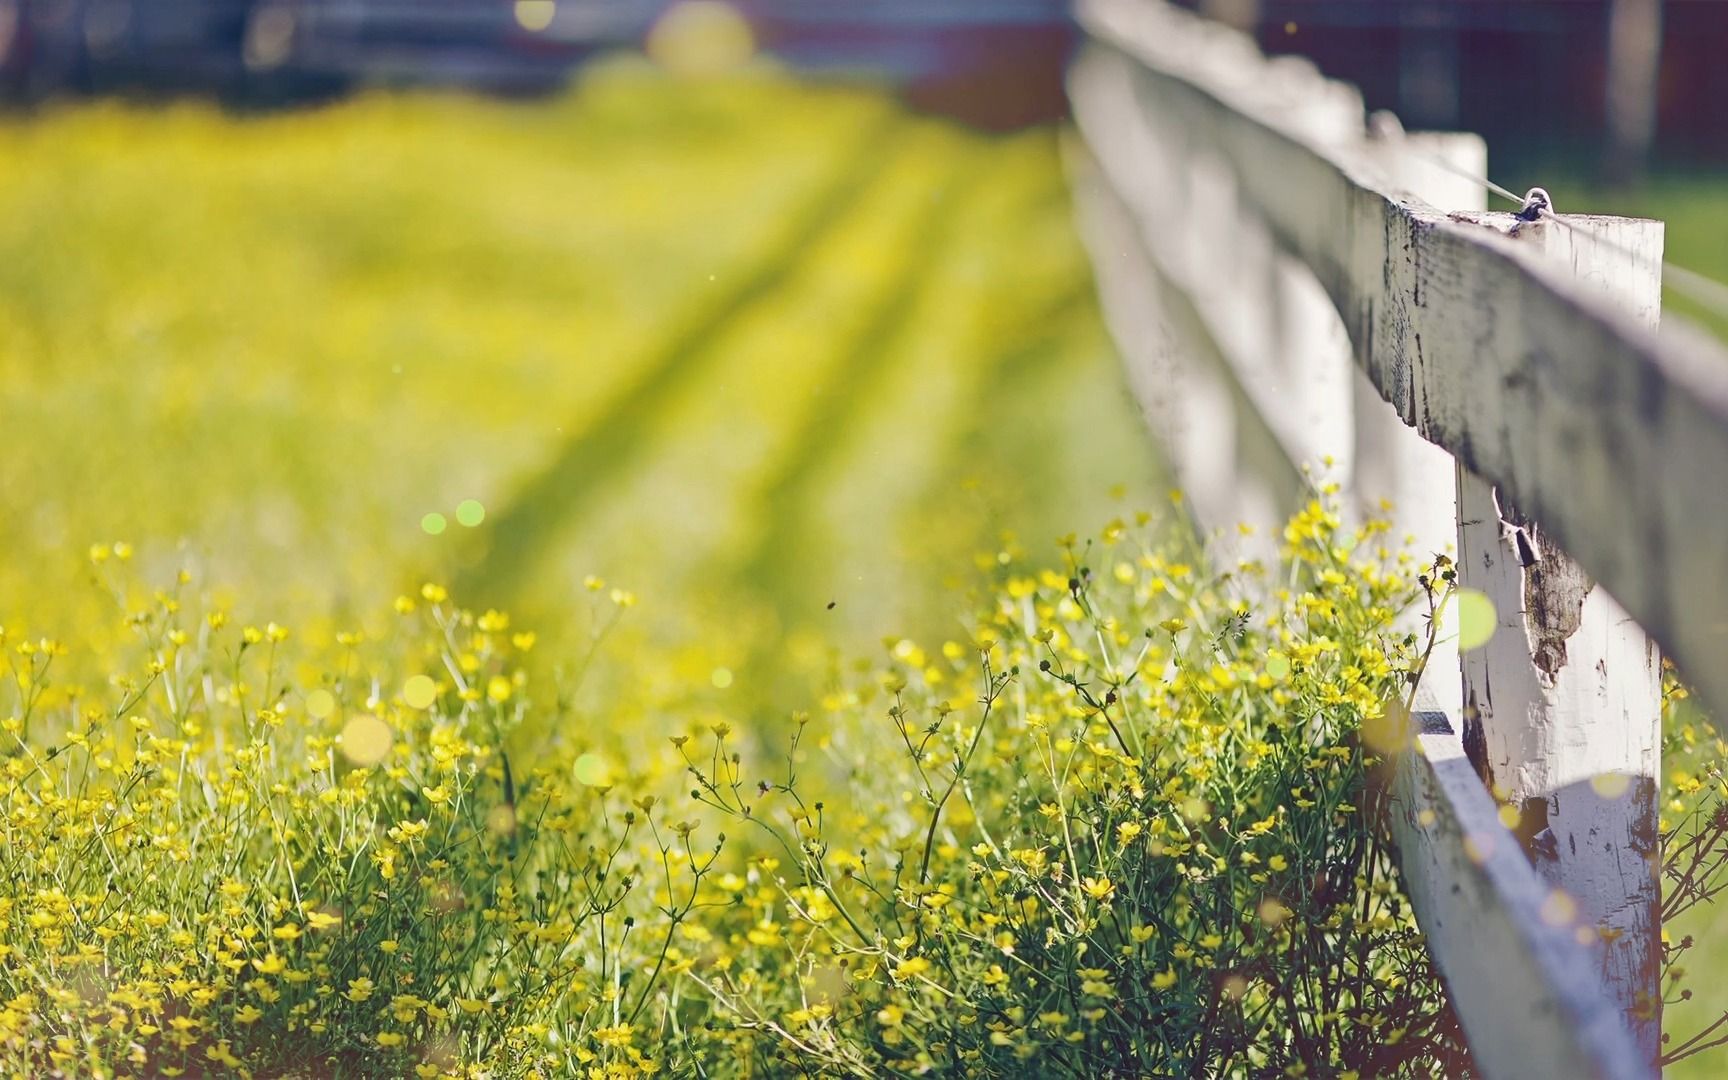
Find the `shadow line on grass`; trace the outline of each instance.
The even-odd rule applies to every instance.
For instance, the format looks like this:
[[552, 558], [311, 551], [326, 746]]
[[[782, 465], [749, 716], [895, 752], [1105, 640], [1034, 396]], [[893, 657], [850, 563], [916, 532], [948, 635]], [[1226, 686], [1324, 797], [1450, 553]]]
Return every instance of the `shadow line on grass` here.
[[873, 392], [894, 368], [894, 349], [911, 326], [920, 303], [926, 300], [964, 204], [966, 190], [982, 178], [983, 160], [975, 156], [957, 168], [908, 223], [901, 261], [857, 331], [845, 345], [831, 375], [823, 381], [780, 457], [777, 469], [759, 488], [761, 525], [751, 548], [737, 564], [737, 579], [772, 603], [782, 620], [810, 567], [804, 557], [813, 500], [820, 494], [820, 481], [846, 451], [859, 417], [873, 403]]
[[859, 201], [892, 158], [893, 134], [903, 121], [894, 113], [869, 126], [838, 167], [791, 216], [792, 222], [768, 251], [743, 273], [719, 299], [686, 315], [682, 326], [663, 339], [643, 366], [646, 372], [620, 396], [607, 413], [569, 438], [547, 463], [523, 483], [515, 495], [494, 517], [488, 544], [456, 579], [459, 595], [483, 602], [504, 601], [543, 555], [562, 525], [580, 513], [607, 485], [624, 475], [647, 448], [653, 422], [665, 399], [699, 376], [720, 353], [716, 346], [725, 331], [755, 305], [780, 288], [809, 261], [820, 242]]

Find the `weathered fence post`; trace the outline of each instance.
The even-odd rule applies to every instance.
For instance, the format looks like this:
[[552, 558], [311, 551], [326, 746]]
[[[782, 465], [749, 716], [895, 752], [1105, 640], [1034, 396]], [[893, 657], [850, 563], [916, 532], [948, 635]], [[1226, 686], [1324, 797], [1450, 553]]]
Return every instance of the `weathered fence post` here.
[[[1464, 653], [1464, 738], [1473, 762], [1499, 800], [1551, 894], [1543, 917], [1574, 929], [1580, 943], [1598, 951], [1605, 985], [1623, 1007], [1640, 1048], [1654, 1061], [1660, 1049], [1660, 900], [1656, 803], [1659, 781], [1660, 677], [1658, 649], [1609, 595], [1489, 484], [1458, 467], [1460, 573], [1463, 585], [1486, 592], [1495, 609], [1496, 633], [1487, 646]], [[1610, 218], [1578, 218], [1579, 229], [1551, 219], [1517, 223], [1508, 235], [1559, 261], [1648, 325], [1659, 318], [1662, 227], [1659, 222]], [[1564, 365], [1566, 356], [1531, 357], [1524, 367], [1527, 385], [1505, 387], [1506, 394], [1531, 396], [1556, 412], [1598, 404], [1574, 399], [1542, 378], [1547, 364]], [[1619, 494], [1605, 479], [1598, 490], [1576, 490], [1571, 497], [1594, 502], [1614, 500]]]
[[[1287, 449], [1247, 398], [1275, 381], [1274, 244], [1262, 224], [1258, 229], [1240, 202], [1232, 173], [1216, 155], [1178, 152], [1186, 142], [1179, 117], [1165, 117], [1152, 131], [1140, 127], [1132, 69], [1122, 58], [1093, 57], [1077, 62], [1069, 78], [1100, 92], [1087, 94], [1105, 113], [1080, 117], [1081, 127], [1100, 123], [1119, 130], [1123, 137], [1088, 148], [1070, 143], [1069, 168], [1074, 185], [1082, 192], [1080, 222], [1083, 239], [1096, 261], [1113, 269], [1100, 277], [1100, 298], [1106, 320], [1122, 348], [1131, 381], [1154, 429], [1164, 438], [1173, 470], [1200, 524], [1213, 533], [1217, 553], [1225, 558], [1269, 562], [1277, 555], [1277, 528], [1296, 504], [1300, 478]], [[1257, 383], [1246, 382], [1233, 360], [1255, 356]], [[1208, 242], [1220, 234], [1237, 239], [1229, 246]], [[1256, 526], [1253, 535], [1237, 535], [1236, 524]], [[1234, 317], [1219, 319], [1220, 306]], [[1311, 448], [1300, 457], [1319, 457]]]
[[[1364, 514], [1385, 513], [1392, 527], [1394, 539], [1422, 558], [1457, 554], [1458, 524], [1454, 457], [1421, 437], [1382, 396], [1363, 371], [1355, 365], [1356, 455], [1355, 496]], [[1463, 133], [1404, 133], [1396, 118], [1380, 112], [1370, 119], [1377, 161], [1394, 184], [1442, 211], [1485, 211], [1487, 190], [1463, 177], [1486, 175], [1487, 148], [1481, 136]], [[1456, 645], [1456, 608], [1450, 608], [1429, 662], [1425, 683], [1434, 705], [1453, 717], [1461, 714], [1460, 658]], [[1380, 510], [1381, 499], [1391, 504], [1390, 512]]]
[[[1323, 467], [1323, 479], [1337, 482], [1346, 493], [1354, 489], [1358, 464], [1354, 381], [1361, 379], [1342, 320], [1310, 268], [1299, 259], [1269, 242], [1275, 336], [1270, 352], [1277, 374], [1275, 399], [1291, 417], [1291, 429], [1306, 439], [1286, 438], [1300, 464]], [[1355, 146], [1362, 140], [1364, 106], [1356, 89], [1327, 80], [1309, 59], [1285, 55], [1269, 62], [1270, 76], [1259, 88], [1268, 109], [1317, 146]], [[1270, 233], [1257, 207], [1247, 215], [1261, 232]]]
[[[1144, 402], [1203, 518], [1218, 524], [1245, 510], [1281, 502], [1302, 485], [1293, 468], [1344, 442], [1339, 477], [1367, 510], [1388, 490], [1426, 553], [1445, 549], [1455, 506], [1424, 492], [1454, 489], [1460, 572], [1497, 606], [1498, 637], [1465, 655], [1470, 676], [1441, 687], [1445, 658], [1419, 693], [1415, 747], [1397, 758], [1387, 813], [1409, 897], [1483, 1075], [1616, 1080], [1652, 1076], [1659, 1046], [1659, 891], [1655, 871], [1660, 689], [1657, 655], [1629, 614], [1675, 655], [1703, 700], [1728, 708], [1728, 620], [1728, 515], [1721, 514], [1721, 478], [1728, 473], [1728, 351], [1699, 334], [1656, 334], [1661, 233], [1656, 223], [1572, 216], [1557, 220], [1481, 212], [1482, 145], [1466, 137], [1403, 136], [1383, 120], [1374, 139], [1342, 120], [1346, 95], [1305, 67], [1265, 59], [1246, 38], [1154, 0], [1080, 0], [1075, 7], [1088, 40], [1068, 78], [1076, 120], [1096, 166], [1075, 174], [1106, 311]], [[1305, 285], [1281, 288], [1279, 262], [1296, 259], [1327, 294], [1382, 408], [1357, 407], [1353, 429], [1325, 423], [1337, 402], [1326, 320], [1309, 320]], [[1416, 450], [1405, 425], [1499, 487], [1497, 491]]]

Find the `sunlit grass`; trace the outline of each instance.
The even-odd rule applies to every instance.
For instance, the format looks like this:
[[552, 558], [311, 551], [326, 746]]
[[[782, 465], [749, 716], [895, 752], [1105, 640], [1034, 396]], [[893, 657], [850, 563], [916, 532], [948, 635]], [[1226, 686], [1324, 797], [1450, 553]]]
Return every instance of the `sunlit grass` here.
[[[30, 164], [0, 174], [0, 406], [9, 420], [0, 468], [0, 524], [12, 546], [0, 573], [0, 616], [44, 616], [80, 572], [69, 552], [122, 536], [149, 554], [183, 541], [226, 582], [324, 611], [376, 583], [452, 571], [482, 600], [553, 612], [584, 573], [627, 574], [715, 608], [765, 604], [770, 624], [840, 601], [822, 625], [872, 633], [919, 603], [900, 559], [908, 548], [963, 557], [1007, 527], [1044, 541], [1121, 480], [1143, 490], [1152, 470], [1094, 314], [1049, 132], [992, 140], [907, 113], [868, 89], [811, 89], [759, 72], [720, 81], [669, 82], [631, 63], [600, 68], [569, 98], [540, 106], [378, 95], [306, 112], [237, 119], [196, 103], [155, 111], [111, 103], [68, 108], [0, 124], [0, 155]], [[464, 526], [456, 508], [472, 498], [486, 511], [480, 526]], [[1083, 415], [1091, 438], [1067, 438], [1064, 424]], [[1026, 479], [1064, 478], [1034, 493]]]
[[[492, 502], [570, 426], [586, 423], [630, 377], [644, 341], [756, 248], [780, 213], [883, 108], [864, 96], [835, 96], [801, 117], [799, 99], [760, 86], [716, 87], [682, 109], [653, 83], [624, 81], [545, 110], [452, 101], [375, 99], [312, 114], [240, 122], [194, 106], [155, 115], [104, 107], [6, 129], [7, 154], [32, 162], [0, 179], [5, 388], [10, 442], [2, 482], [7, 532], [29, 544], [5, 569], [30, 580], [41, 572], [32, 559], [98, 536], [190, 537], [255, 571], [310, 544], [322, 549], [302, 585], [347, 586], [414, 554], [420, 516], [474, 496]], [[768, 100], [785, 105], [784, 124], [753, 122]]]

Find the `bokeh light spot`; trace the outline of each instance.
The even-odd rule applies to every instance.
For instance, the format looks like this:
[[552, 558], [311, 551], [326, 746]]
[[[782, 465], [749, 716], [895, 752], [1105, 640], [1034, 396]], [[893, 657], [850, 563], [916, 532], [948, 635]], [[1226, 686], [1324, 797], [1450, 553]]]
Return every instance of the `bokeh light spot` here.
[[1269, 927], [1276, 928], [1286, 921], [1293, 912], [1290, 908], [1277, 898], [1267, 898], [1262, 901], [1258, 907], [1257, 912], [1258, 916], [1263, 923]]
[[404, 685], [402, 693], [404, 702], [412, 708], [425, 709], [431, 706], [437, 695], [437, 685], [431, 677], [422, 674], [409, 678]]
[[1405, 702], [1402, 698], [1394, 696], [1384, 701], [1378, 715], [1364, 716], [1360, 730], [1363, 742], [1377, 754], [1390, 757], [1402, 753], [1410, 748], [1414, 737], [1414, 726]]
[[1486, 645], [1493, 637], [1497, 628], [1497, 611], [1493, 600], [1480, 590], [1466, 588], [1458, 591], [1456, 598], [1458, 617], [1458, 647], [1460, 651], [1469, 651]]
[[575, 777], [580, 783], [590, 786], [608, 786], [611, 781], [610, 768], [599, 754], [587, 753], [578, 757], [574, 763], [573, 770]]
[[719, 0], [684, 0], [669, 8], [656, 22], [648, 36], [645, 50], [654, 62], [676, 73], [697, 75], [723, 72], [740, 66], [749, 60], [755, 50], [754, 35], [748, 22], [736, 8]]
[[1549, 894], [1542, 907], [1541, 914], [1543, 921], [1552, 926], [1565, 926], [1574, 922], [1578, 914], [1578, 907], [1576, 901], [1564, 891], [1555, 890]]
[[517, 826], [517, 816], [513, 807], [508, 804], [501, 804], [492, 808], [486, 815], [486, 827], [493, 834], [501, 837], [513, 834]]
[[424, 515], [421, 520], [421, 527], [424, 532], [430, 535], [437, 535], [443, 533], [447, 527], [447, 521], [443, 514], [436, 512], [431, 512]]
[[711, 682], [714, 687], [721, 689], [729, 688], [733, 684], [734, 676], [730, 669], [723, 667], [716, 667], [711, 674]]
[[365, 767], [376, 765], [386, 759], [393, 742], [393, 735], [388, 725], [376, 716], [364, 713], [355, 716], [346, 723], [341, 732], [341, 752], [353, 765]]
[[1476, 865], [1483, 865], [1494, 851], [1494, 841], [1492, 836], [1486, 833], [1479, 832], [1466, 835], [1463, 841], [1463, 847], [1467, 858]]
[[1615, 800], [1624, 796], [1631, 786], [1631, 779], [1627, 774], [1610, 772], [1593, 776], [1590, 781], [1592, 789], [1597, 796], [1606, 800]]
[[548, 28], [554, 19], [556, 8], [554, 0], [517, 0], [514, 4], [514, 16], [519, 26], [530, 32], [539, 32]]
[[433, 888], [431, 898], [431, 908], [439, 914], [448, 915], [462, 910], [466, 902], [462, 890], [454, 883], [447, 881], [437, 882]]
[[334, 712], [336, 705], [335, 697], [328, 691], [323, 689], [315, 689], [307, 695], [305, 701], [305, 707], [309, 716], [318, 719], [325, 719]]
[[475, 499], [467, 499], [460, 503], [456, 509], [455, 515], [458, 523], [465, 527], [475, 527], [482, 523], [486, 513], [483, 504]]

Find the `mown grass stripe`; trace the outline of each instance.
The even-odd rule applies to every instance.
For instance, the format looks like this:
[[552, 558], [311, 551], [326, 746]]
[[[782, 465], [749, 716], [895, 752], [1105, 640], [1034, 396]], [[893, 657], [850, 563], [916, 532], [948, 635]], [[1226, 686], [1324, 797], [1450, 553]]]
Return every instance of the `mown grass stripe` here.
[[665, 337], [642, 367], [644, 373], [605, 415], [571, 436], [543, 467], [530, 477], [495, 517], [488, 548], [456, 580], [462, 595], [490, 602], [506, 596], [538, 561], [546, 545], [560, 534], [559, 526], [579, 514], [607, 484], [626, 474], [651, 444], [651, 428], [666, 400], [705, 371], [721, 352], [717, 347], [726, 330], [754, 306], [789, 282], [812, 259], [822, 240], [860, 200], [892, 159], [893, 134], [905, 119], [891, 115], [869, 126], [835, 171], [791, 217], [792, 223], [774, 244], [715, 301], [691, 313], [677, 330]]
[[889, 277], [890, 287], [878, 297], [870, 313], [851, 338], [779, 458], [780, 466], [760, 487], [760, 524], [753, 547], [739, 562], [737, 576], [744, 585], [781, 603], [797, 591], [791, 578], [798, 570], [809, 569], [799, 552], [817, 483], [846, 449], [857, 417], [876, 403], [875, 389], [885, 378], [894, 360], [894, 348], [913, 325], [918, 306], [929, 297], [934, 277], [950, 247], [967, 191], [982, 178], [984, 162], [975, 153], [957, 162], [950, 178], [921, 208], [906, 231], [909, 241], [901, 246], [901, 263]]

